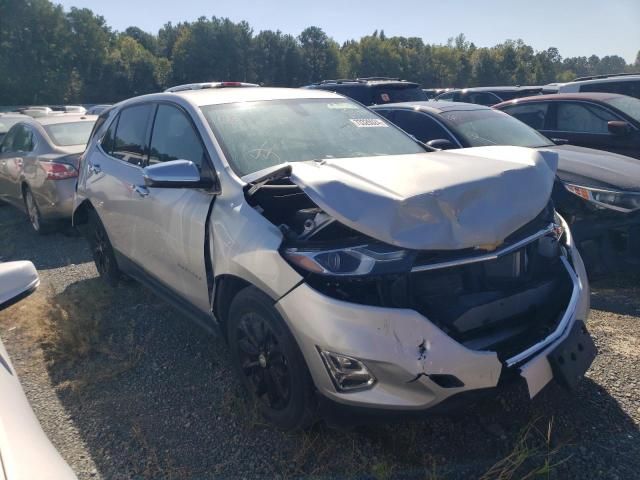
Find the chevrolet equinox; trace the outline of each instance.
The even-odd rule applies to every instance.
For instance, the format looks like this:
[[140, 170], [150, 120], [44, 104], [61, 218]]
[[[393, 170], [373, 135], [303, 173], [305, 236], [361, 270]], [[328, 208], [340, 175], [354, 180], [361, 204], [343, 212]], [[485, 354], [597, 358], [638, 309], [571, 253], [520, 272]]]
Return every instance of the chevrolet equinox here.
[[112, 285], [124, 274], [141, 282], [201, 324], [224, 335], [240, 380], [267, 420], [284, 429], [304, 427], [327, 411], [419, 412], [515, 380], [523, 381], [532, 397], [553, 379], [572, 387], [590, 366], [596, 352], [585, 326], [589, 308], [589, 291], [584, 267], [567, 226], [549, 203], [558, 159], [555, 153], [516, 147], [483, 147], [454, 151], [426, 152], [425, 147], [377, 114], [347, 98], [321, 89], [206, 88], [154, 94], [126, 100], [100, 115], [82, 160], [74, 204], [74, 222], [87, 236], [99, 274]]

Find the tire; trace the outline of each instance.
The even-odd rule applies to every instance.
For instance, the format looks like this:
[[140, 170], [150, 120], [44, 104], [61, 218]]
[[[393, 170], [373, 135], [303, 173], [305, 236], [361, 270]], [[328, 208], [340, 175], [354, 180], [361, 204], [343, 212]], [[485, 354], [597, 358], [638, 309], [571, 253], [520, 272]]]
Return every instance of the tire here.
[[313, 384], [305, 361], [292, 334], [279, 314], [273, 306], [273, 301], [255, 287], [247, 287], [239, 292], [231, 302], [227, 326], [227, 334], [233, 363], [245, 389], [257, 405], [261, 413], [269, 422], [284, 430], [293, 430], [306, 428], [312, 424], [315, 418], [316, 405]]
[[86, 231], [87, 238], [96, 267], [101, 278], [109, 285], [113, 287], [116, 287], [121, 277], [121, 273], [118, 267], [114, 252], [105, 229], [100, 219], [94, 210], [88, 211], [88, 227]]
[[50, 233], [51, 229], [51, 225], [44, 221], [43, 220], [37, 203], [29, 187], [25, 187], [23, 194], [26, 212], [31, 226], [36, 233], [42, 235]]

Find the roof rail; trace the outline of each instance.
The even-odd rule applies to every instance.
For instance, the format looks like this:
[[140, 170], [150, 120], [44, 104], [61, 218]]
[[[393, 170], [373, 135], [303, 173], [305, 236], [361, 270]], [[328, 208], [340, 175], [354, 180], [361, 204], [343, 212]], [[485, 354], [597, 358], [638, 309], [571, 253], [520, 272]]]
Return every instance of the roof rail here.
[[640, 72], [637, 72], [633, 73], [623, 73], [609, 74], [605, 74], [589, 76], [578, 77], [573, 80], [572, 81], [572, 82], [588, 80], [608, 78], [612, 77], [631, 76], [636, 76], [640, 75]]
[[386, 80], [393, 81], [404, 81], [399, 78], [391, 77], [378, 76], [374, 76], [372, 77], [358, 77], [357, 80], [362, 81], [382, 81]]
[[314, 83], [314, 85], [322, 84], [341, 83], [365, 83], [371, 81], [399, 81], [406, 82], [406, 80], [401, 80], [400, 78], [376, 76], [377, 77], [363, 77], [353, 78], [331, 79], [323, 80], [317, 83]]
[[345, 78], [341, 79], [331, 79], [323, 80], [318, 84], [338, 83], [349, 83], [347, 82], [361, 83], [363, 83], [358, 80], [360, 79], [353, 79]]
[[234, 87], [260, 87], [260, 85], [251, 83], [232, 81], [223, 81], [221, 82], [205, 82], [186, 84], [174, 86], [167, 89], [163, 91], [167, 93], [172, 93], [190, 90], [212, 89]]

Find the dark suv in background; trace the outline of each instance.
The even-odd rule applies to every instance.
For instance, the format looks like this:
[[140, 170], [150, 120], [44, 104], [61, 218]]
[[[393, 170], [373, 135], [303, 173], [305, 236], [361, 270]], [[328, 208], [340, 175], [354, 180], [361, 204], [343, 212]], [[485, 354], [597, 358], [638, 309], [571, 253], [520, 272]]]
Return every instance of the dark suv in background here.
[[396, 78], [380, 77], [368, 77], [366, 78], [327, 80], [317, 83], [309, 85], [303, 88], [327, 90], [349, 97], [367, 106], [381, 104], [414, 101], [421, 101], [428, 100], [428, 96], [421, 88], [420, 84]]
[[504, 111], [539, 131], [556, 143], [564, 143], [613, 152], [633, 157], [640, 158], [640, 100], [630, 96], [608, 93], [593, 93], [556, 94], [523, 98], [495, 105], [494, 108]]

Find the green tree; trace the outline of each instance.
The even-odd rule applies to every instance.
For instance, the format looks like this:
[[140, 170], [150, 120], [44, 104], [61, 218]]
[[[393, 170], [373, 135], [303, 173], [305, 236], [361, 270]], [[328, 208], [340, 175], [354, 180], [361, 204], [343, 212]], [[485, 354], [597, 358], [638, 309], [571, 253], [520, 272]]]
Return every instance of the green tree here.
[[64, 101], [72, 74], [71, 35], [63, 8], [45, 0], [0, 0], [0, 73], [0, 104], [11, 105], [29, 103], [52, 103]]
[[253, 40], [252, 58], [253, 62], [253, 68], [256, 80], [267, 85], [280, 86], [297, 86], [301, 70], [302, 61], [300, 48], [295, 39], [289, 35], [284, 35], [279, 31], [266, 30], [259, 33]]
[[312, 26], [304, 30], [298, 38], [301, 45], [302, 53], [302, 59], [304, 75], [301, 79], [304, 83], [308, 83], [330, 78], [335, 78], [338, 72], [339, 58], [339, 49], [337, 43], [329, 38], [321, 28]]

